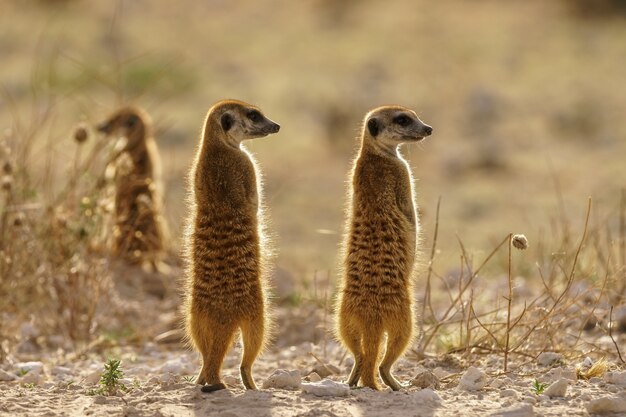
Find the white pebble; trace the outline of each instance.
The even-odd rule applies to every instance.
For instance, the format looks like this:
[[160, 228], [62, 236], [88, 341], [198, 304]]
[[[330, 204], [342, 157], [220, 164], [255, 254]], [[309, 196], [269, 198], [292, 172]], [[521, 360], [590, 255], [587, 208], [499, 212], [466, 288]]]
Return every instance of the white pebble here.
[[544, 392], [544, 394], [551, 398], [554, 397], [565, 397], [567, 392], [568, 384], [568, 380], [565, 379], [561, 379], [556, 382], [550, 385]]
[[94, 385], [98, 383], [101, 377], [101, 372], [99, 371], [91, 371], [85, 378], [84, 383], [88, 385]]
[[490, 416], [495, 417], [530, 417], [535, 415], [532, 404], [524, 403], [522, 404], [517, 404], [499, 411], [495, 413], [490, 414]]
[[289, 371], [281, 369], [277, 369], [265, 380], [263, 384], [263, 388], [294, 389], [299, 389], [301, 384], [300, 372], [296, 370]]
[[17, 375], [12, 374], [0, 369], [0, 381], [3, 382], [13, 381], [13, 380], [17, 379]]
[[42, 373], [43, 369], [43, 363], [38, 361], [35, 361], [31, 362], [24, 362], [15, 364], [16, 372], [36, 374], [38, 375]]
[[560, 354], [553, 352], [543, 352], [538, 356], [537, 360], [537, 364], [541, 366], [551, 366], [560, 362], [562, 362], [563, 358]]
[[512, 389], [505, 389], [501, 391], [500, 392], [500, 397], [517, 397], [517, 391], [516, 391]]
[[347, 384], [335, 382], [331, 380], [325, 379], [319, 382], [303, 383], [301, 385], [303, 392], [311, 394], [318, 396], [328, 396], [343, 397], [348, 396], [350, 392], [350, 388]]
[[482, 371], [477, 368], [472, 366], [473, 367], [468, 368], [461, 378], [458, 385], [459, 389], [467, 391], [474, 391], [482, 389], [487, 383], [487, 375]]
[[607, 372], [605, 375], [605, 381], [608, 383], [618, 385], [624, 387], [626, 387], [626, 371], [622, 371], [620, 372]]
[[434, 391], [433, 390], [429, 388], [425, 388], [413, 394], [412, 394], [414, 399], [415, 398], [420, 400], [424, 402], [430, 402], [439, 403], [441, 400], [440, 396]]
[[585, 406], [589, 414], [601, 414], [622, 413], [626, 413], [626, 399], [620, 398], [613, 396], [605, 396], [588, 402]]

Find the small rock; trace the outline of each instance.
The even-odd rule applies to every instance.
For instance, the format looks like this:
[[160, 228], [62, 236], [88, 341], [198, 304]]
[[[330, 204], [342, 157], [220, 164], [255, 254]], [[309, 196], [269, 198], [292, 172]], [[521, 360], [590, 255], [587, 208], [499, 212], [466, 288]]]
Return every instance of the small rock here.
[[12, 374], [0, 369], [0, 382], [6, 382], [15, 380], [17, 377], [16, 375]]
[[591, 377], [589, 380], [590, 383], [597, 385], [604, 385], [604, 380], [598, 377]]
[[605, 375], [605, 381], [608, 383], [618, 385], [624, 387], [626, 387], [626, 371], [622, 371], [620, 372], [607, 372]]
[[88, 385], [93, 385], [97, 384], [100, 380], [101, 376], [101, 372], [99, 371], [91, 371], [85, 378], [84, 383]]
[[605, 396], [588, 402], [585, 406], [589, 414], [599, 414], [622, 413], [626, 413], [626, 399], [620, 398], [613, 396]]
[[67, 367], [61, 366], [55, 366], [50, 371], [52, 375], [56, 376], [63, 375], [67, 375], [71, 373], [71, 369]]
[[440, 389], [440, 384], [439, 379], [434, 373], [424, 369], [419, 371], [417, 375], [410, 381], [412, 385], [422, 389], [427, 388]]
[[270, 388], [289, 389], [300, 389], [301, 383], [300, 372], [296, 370], [290, 371], [285, 370], [281, 369], [277, 369], [264, 381], [263, 386], [264, 389]]
[[550, 401], [550, 397], [544, 394], [541, 394], [537, 396], [539, 402], [548, 402]]
[[564, 379], [561, 379], [556, 382], [550, 385], [543, 393], [549, 397], [565, 397], [567, 392], [568, 384], [568, 380]]
[[593, 361], [591, 358], [587, 357], [585, 357], [585, 358], [579, 366], [580, 371], [586, 371], [593, 366]]
[[441, 400], [440, 396], [434, 391], [433, 390], [429, 388], [425, 388], [413, 394], [412, 394], [414, 399], [415, 398], [422, 401], [423, 402], [430, 402], [439, 403]]
[[34, 372], [29, 372], [20, 378], [19, 381], [22, 384], [30, 384], [39, 385], [41, 381], [42, 377], [42, 375], [38, 373]]
[[474, 391], [482, 389], [487, 383], [487, 375], [482, 371], [477, 368], [472, 366], [473, 367], [468, 368], [459, 381], [459, 389], [467, 391]]
[[349, 395], [350, 389], [348, 385], [343, 383], [339, 383], [328, 379], [325, 379], [319, 382], [303, 383], [301, 385], [303, 392], [311, 394], [318, 396], [326, 396], [345, 397]]
[[562, 355], [557, 353], [551, 352], [542, 352], [537, 359], [537, 364], [545, 367], [555, 365], [561, 363], [563, 359]]
[[308, 375], [309, 381], [312, 382], [318, 382], [322, 380], [322, 379], [319, 374], [315, 373], [317, 372], [312, 372], [312, 373]]
[[554, 382], [560, 379], [566, 379], [576, 381], [577, 379], [576, 373], [575, 369], [571, 368], [563, 368], [557, 367], [559, 368], [552, 368], [543, 376], [542, 381], [550, 382]]
[[522, 399], [522, 402], [532, 404], [530, 405], [535, 405], [537, 403], [537, 399], [533, 397], [527, 396]]
[[534, 410], [532, 405], [527, 403], [517, 404], [499, 411], [495, 413], [490, 414], [490, 416], [495, 417], [530, 417], [535, 415]]
[[450, 375], [451, 375], [451, 373], [440, 367], [436, 367], [432, 372], [437, 378], [441, 380], [442, 379]]
[[24, 373], [24, 372], [38, 375], [42, 373], [43, 369], [43, 362], [34, 361], [32, 362], [27, 362], [17, 363], [15, 366], [17, 372], [20, 373]]
[[501, 391], [500, 392], [500, 397], [517, 397], [517, 391], [516, 391], [512, 389], [505, 389]]

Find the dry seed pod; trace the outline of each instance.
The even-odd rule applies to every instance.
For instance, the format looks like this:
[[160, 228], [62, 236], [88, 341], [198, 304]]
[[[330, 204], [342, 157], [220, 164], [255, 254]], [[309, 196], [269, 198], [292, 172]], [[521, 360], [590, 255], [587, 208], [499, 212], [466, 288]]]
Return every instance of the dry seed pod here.
[[524, 250], [528, 248], [528, 241], [524, 234], [517, 234], [512, 236], [512, 245], [516, 248], [522, 250]]
[[75, 128], [74, 133], [74, 139], [77, 143], [81, 144], [85, 142], [88, 138], [89, 134], [86, 125], [83, 123], [81, 123]]

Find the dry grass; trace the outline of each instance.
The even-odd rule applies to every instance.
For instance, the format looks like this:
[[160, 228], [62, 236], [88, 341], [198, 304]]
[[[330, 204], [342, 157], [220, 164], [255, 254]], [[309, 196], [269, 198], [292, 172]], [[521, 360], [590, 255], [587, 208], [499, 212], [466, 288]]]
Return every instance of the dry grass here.
[[[93, 137], [77, 142], [71, 132], [78, 121], [87, 128], [121, 102], [137, 101], [154, 116], [165, 171], [166, 213], [172, 228], [174, 254], [184, 214], [185, 176], [205, 111], [212, 102], [223, 97], [238, 97], [259, 104], [284, 127], [279, 138], [249, 144], [265, 173], [265, 193], [280, 251], [281, 283], [292, 288], [276, 295], [304, 317], [320, 310], [320, 326], [328, 327], [347, 173], [360, 119], [367, 109], [386, 101], [415, 107], [435, 129], [435, 137], [420, 148], [405, 150], [417, 177], [423, 229], [423, 253], [431, 255], [419, 279], [421, 337], [412, 351], [416, 358], [454, 352], [471, 361], [488, 352], [502, 356], [502, 371], [509, 372], [511, 359], [533, 360], [542, 351], [558, 351], [572, 359], [592, 355], [622, 362], [625, 324], [621, 323], [626, 294], [626, 198], [624, 176], [622, 102], [624, 29], [619, 20], [580, 20], [555, 3], [511, 2], [508, 8], [489, 1], [469, 5], [465, 2], [418, 3], [397, 0], [390, 4], [316, 1], [304, 4], [286, 3], [275, 11], [250, 1], [241, 13], [187, 2], [179, 6], [157, 0], [149, 11], [122, 3], [114, 8], [105, 2], [65, 2], [65, 6], [9, 5], [0, 18], [7, 35], [0, 43], [3, 54], [0, 123], [8, 128], [0, 142], [0, 163], [3, 167], [0, 195], [0, 358], [20, 344], [20, 324], [33, 321], [42, 333], [41, 347], [48, 347], [47, 337], [61, 334], [73, 340], [80, 353], [107, 334], [124, 332], [135, 316], [127, 311], [174, 316], [176, 298], [158, 312], [143, 312], [145, 293], [133, 293], [130, 300], [120, 300], [116, 287], [117, 271], [106, 250], [112, 204], [105, 172], [110, 150], [106, 143]], [[528, 235], [528, 251], [512, 250], [513, 232]], [[139, 342], [154, 338], [153, 329], [136, 325]], [[594, 207], [575, 217], [587, 195], [593, 195]], [[212, 24], [195, 20], [211, 12]], [[36, 36], [23, 28], [44, 27]], [[381, 30], [372, 34], [371, 22], [375, 20]]]

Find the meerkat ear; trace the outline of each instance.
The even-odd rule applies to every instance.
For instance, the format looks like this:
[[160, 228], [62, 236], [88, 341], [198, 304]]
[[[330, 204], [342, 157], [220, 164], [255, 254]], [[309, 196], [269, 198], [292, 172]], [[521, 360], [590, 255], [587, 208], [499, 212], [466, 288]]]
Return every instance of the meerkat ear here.
[[369, 131], [370, 134], [374, 137], [378, 136], [379, 131], [379, 127], [378, 120], [374, 118], [371, 118], [367, 123], [367, 127]]
[[220, 122], [224, 132], [227, 132], [232, 126], [234, 122], [233, 117], [228, 113], [224, 113], [221, 117]]

